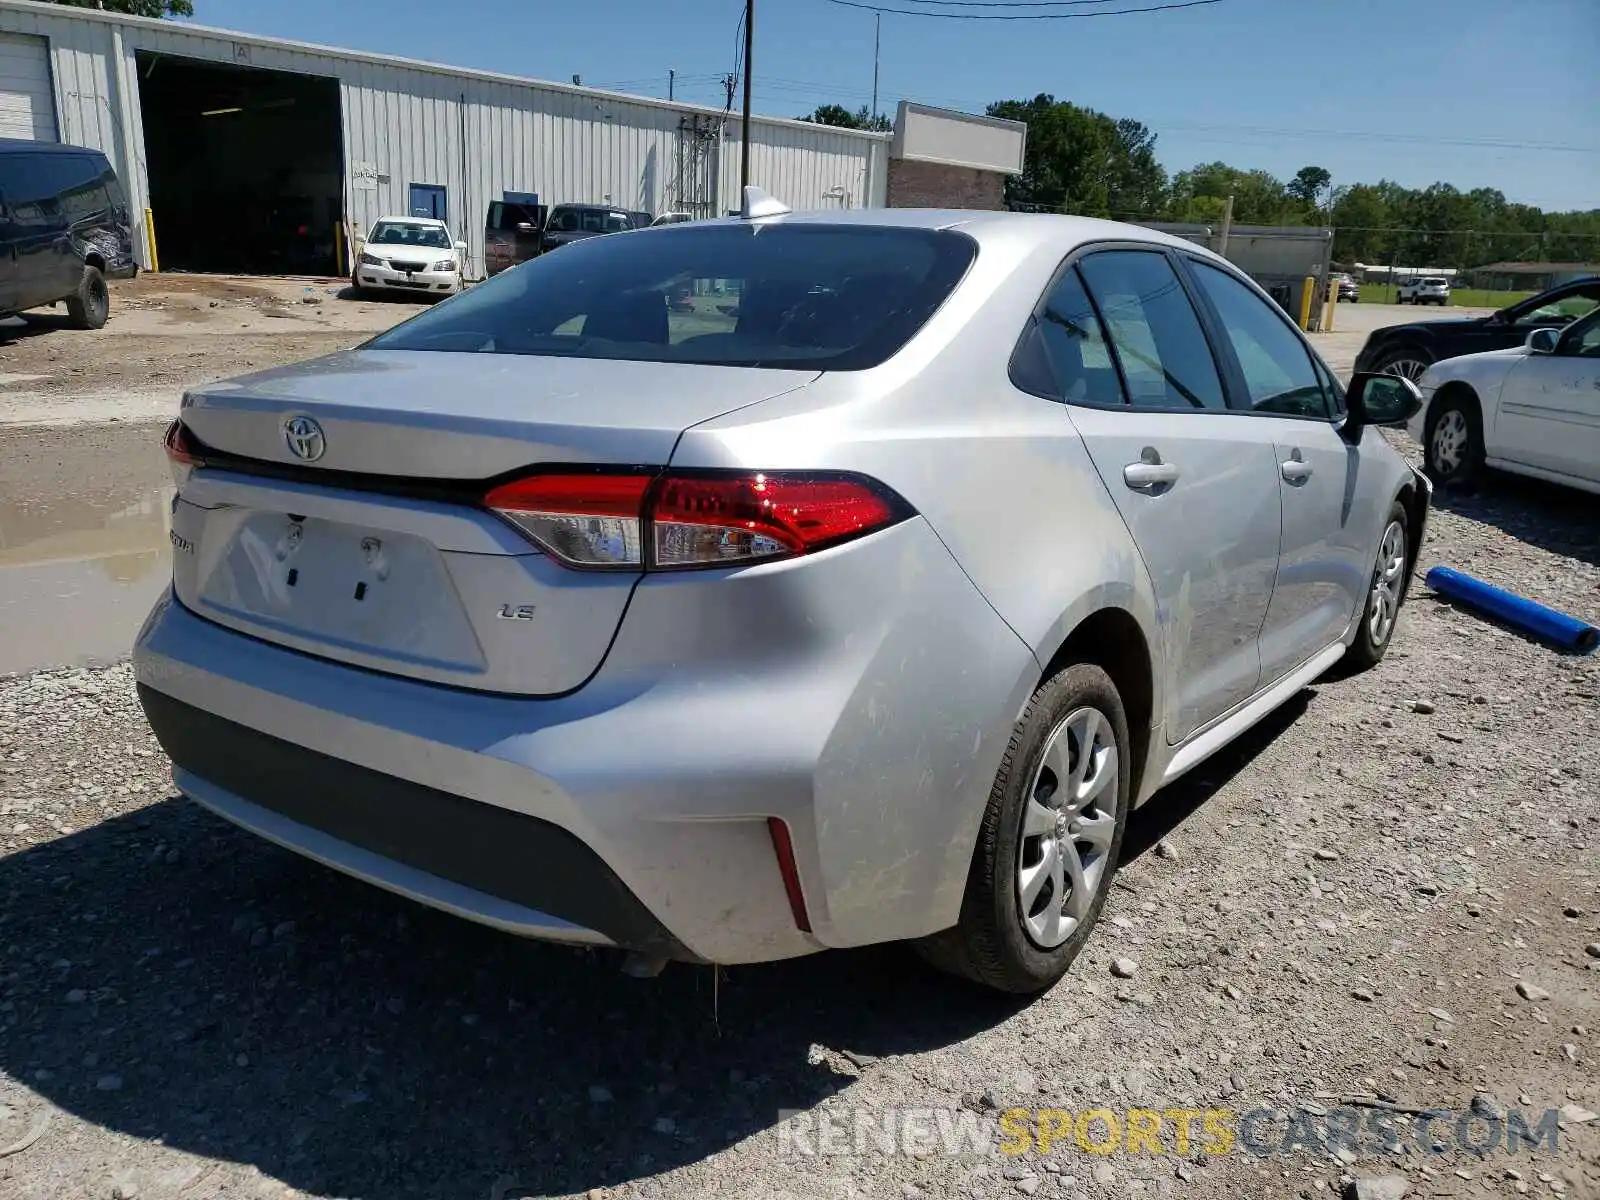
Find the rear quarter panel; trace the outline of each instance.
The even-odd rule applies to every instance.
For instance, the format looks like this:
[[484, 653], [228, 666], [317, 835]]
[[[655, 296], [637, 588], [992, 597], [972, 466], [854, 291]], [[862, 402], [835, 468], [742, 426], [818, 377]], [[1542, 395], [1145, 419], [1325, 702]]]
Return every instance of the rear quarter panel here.
[[[674, 466], [859, 470], [891, 486], [922, 514], [986, 599], [1032, 651], [1041, 668], [1082, 620], [1102, 607], [1124, 608], [1137, 619], [1153, 652], [1158, 643], [1156, 609], [1148, 574], [1063, 405], [1019, 392], [1008, 379], [1009, 356], [1037, 299], [1072, 244], [1041, 253], [1034, 239], [987, 236], [969, 276], [923, 330], [891, 361], [870, 371], [826, 374], [805, 389], [686, 430], [673, 457]], [[1155, 713], [1162, 711], [1163, 681], [1157, 668]]]

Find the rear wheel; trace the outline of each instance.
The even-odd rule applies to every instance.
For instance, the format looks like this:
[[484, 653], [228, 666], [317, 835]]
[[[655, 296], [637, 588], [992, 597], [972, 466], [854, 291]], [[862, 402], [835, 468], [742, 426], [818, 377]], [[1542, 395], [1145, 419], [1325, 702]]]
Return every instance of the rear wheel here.
[[1469, 393], [1458, 390], [1434, 398], [1425, 429], [1424, 444], [1425, 469], [1430, 478], [1440, 486], [1460, 487], [1472, 484], [1482, 472], [1485, 456], [1481, 414], [1476, 398]]
[[95, 266], [85, 264], [76, 293], [66, 299], [69, 317], [74, 327], [87, 330], [99, 329], [105, 325], [109, 315], [109, 290], [104, 276]]
[[1390, 510], [1375, 562], [1367, 601], [1356, 637], [1347, 652], [1346, 661], [1356, 670], [1364, 670], [1376, 665], [1384, 656], [1391, 641], [1404, 594], [1410, 566], [1408, 531], [1409, 519], [1404, 505], [1397, 500]]
[[1110, 677], [1099, 666], [1077, 663], [1040, 685], [1015, 729], [984, 814], [958, 925], [917, 944], [921, 954], [936, 966], [1008, 993], [1030, 994], [1048, 989], [1064, 974], [1085, 943], [1103, 907], [1123, 841], [1130, 799], [1128, 736], [1124, 706]]

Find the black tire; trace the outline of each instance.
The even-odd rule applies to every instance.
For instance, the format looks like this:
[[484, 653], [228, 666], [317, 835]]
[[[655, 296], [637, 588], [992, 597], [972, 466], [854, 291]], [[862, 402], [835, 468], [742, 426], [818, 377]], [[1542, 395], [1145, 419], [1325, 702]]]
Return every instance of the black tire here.
[[[1476, 483], [1484, 471], [1485, 451], [1481, 412], [1476, 396], [1464, 390], [1453, 390], [1434, 397], [1425, 425], [1423, 443], [1424, 471], [1439, 488], [1466, 488]], [[1448, 451], [1450, 445], [1459, 446], [1458, 451], [1452, 455]], [[1441, 438], [1441, 426], [1446, 427], [1446, 436]]]
[[[935, 967], [1010, 994], [1034, 994], [1048, 989], [1064, 975], [1090, 935], [1107, 898], [1125, 834], [1131, 795], [1129, 743], [1125, 709], [1111, 678], [1097, 665], [1076, 663], [1045, 681], [1035, 692], [1016, 727], [992, 789], [977, 839], [958, 925], [916, 943], [917, 951]], [[1075, 712], [1092, 707], [1105, 717], [1117, 754], [1117, 774], [1108, 787], [1117, 791], [1114, 827], [1089, 908], [1068, 937], [1054, 948], [1041, 948], [1024, 928], [1016, 877], [1024, 842], [1022, 822], [1051, 735]]]
[[110, 303], [109, 291], [104, 275], [95, 267], [86, 263], [76, 292], [66, 300], [68, 314], [73, 327], [84, 330], [94, 330], [102, 328], [108, 320]]
[[[1403, 504], [1397, 500], [1392, 506], [1386, 519], [1356, 636], [1345, 656], [1346, 673], [1368, 670], [1381, 661], [1392, 641], [1400, 609], [1404, 603], [1412, 563], [1409, 536], [1409, 515]], [[1391, 589], [1385, 588], [1392, 607], [1385, 621], [1375, 622], [1374, 617], [1380, 606], [1379, 580], [1393, 566], [1391, 532], [1397, 524], [1398, 528], [1399, 567]]]

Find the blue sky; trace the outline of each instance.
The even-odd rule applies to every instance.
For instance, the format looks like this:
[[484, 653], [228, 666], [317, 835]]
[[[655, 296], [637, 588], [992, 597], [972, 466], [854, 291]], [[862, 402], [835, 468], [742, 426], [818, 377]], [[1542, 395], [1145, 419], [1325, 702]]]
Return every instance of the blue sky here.
[[[1176, 12], [1058, 21], [931, 20], [890, 14], [882, 18], [879, 106], [890, 113], [900, 97], [980, 112], [985, 102], [1044, 93], [1146, 123], [1159, 135], [1158, 155], [1170, 171], [1217, 159], [1287, 177], [1309, 162], [1329, 168], [1336, 184], [1390, 178], [1412, 187], [1444, 179], [1461, 187], [1496, 186], [1511, 199], [1553, 209], [1600, 208], [1600, 0], [1225, 0]], [[586, 83], [664, 97], [669, 68], [679, 73], [678, 98], [722, 104], [719, 76], [734, 69], [740, 0], [450, 0], [194, 0], [201, 24], [556, 80], [579, 74]], [[873, 14], [821, 0], [757, 0], [754, 107], [760, 112], [793, 117], [831, 100], [856, 108], [870, 99], [873, 69]], [[1152, 0], [1106, 0], [1115, 9]]]

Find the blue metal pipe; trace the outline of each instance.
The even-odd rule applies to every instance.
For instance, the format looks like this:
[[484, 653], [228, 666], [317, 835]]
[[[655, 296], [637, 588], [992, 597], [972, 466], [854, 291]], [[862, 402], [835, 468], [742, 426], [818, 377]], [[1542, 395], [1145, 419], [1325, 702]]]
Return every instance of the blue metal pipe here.
[[1434, 592], [1496, 616], [1515, 628], [1570, 652], [1587, 655], [1600, 646], [1600, 628], [1579, 619], [1491, 585], [1449, 567], [1435, 566], [1426, 573], [1425, 581]]

